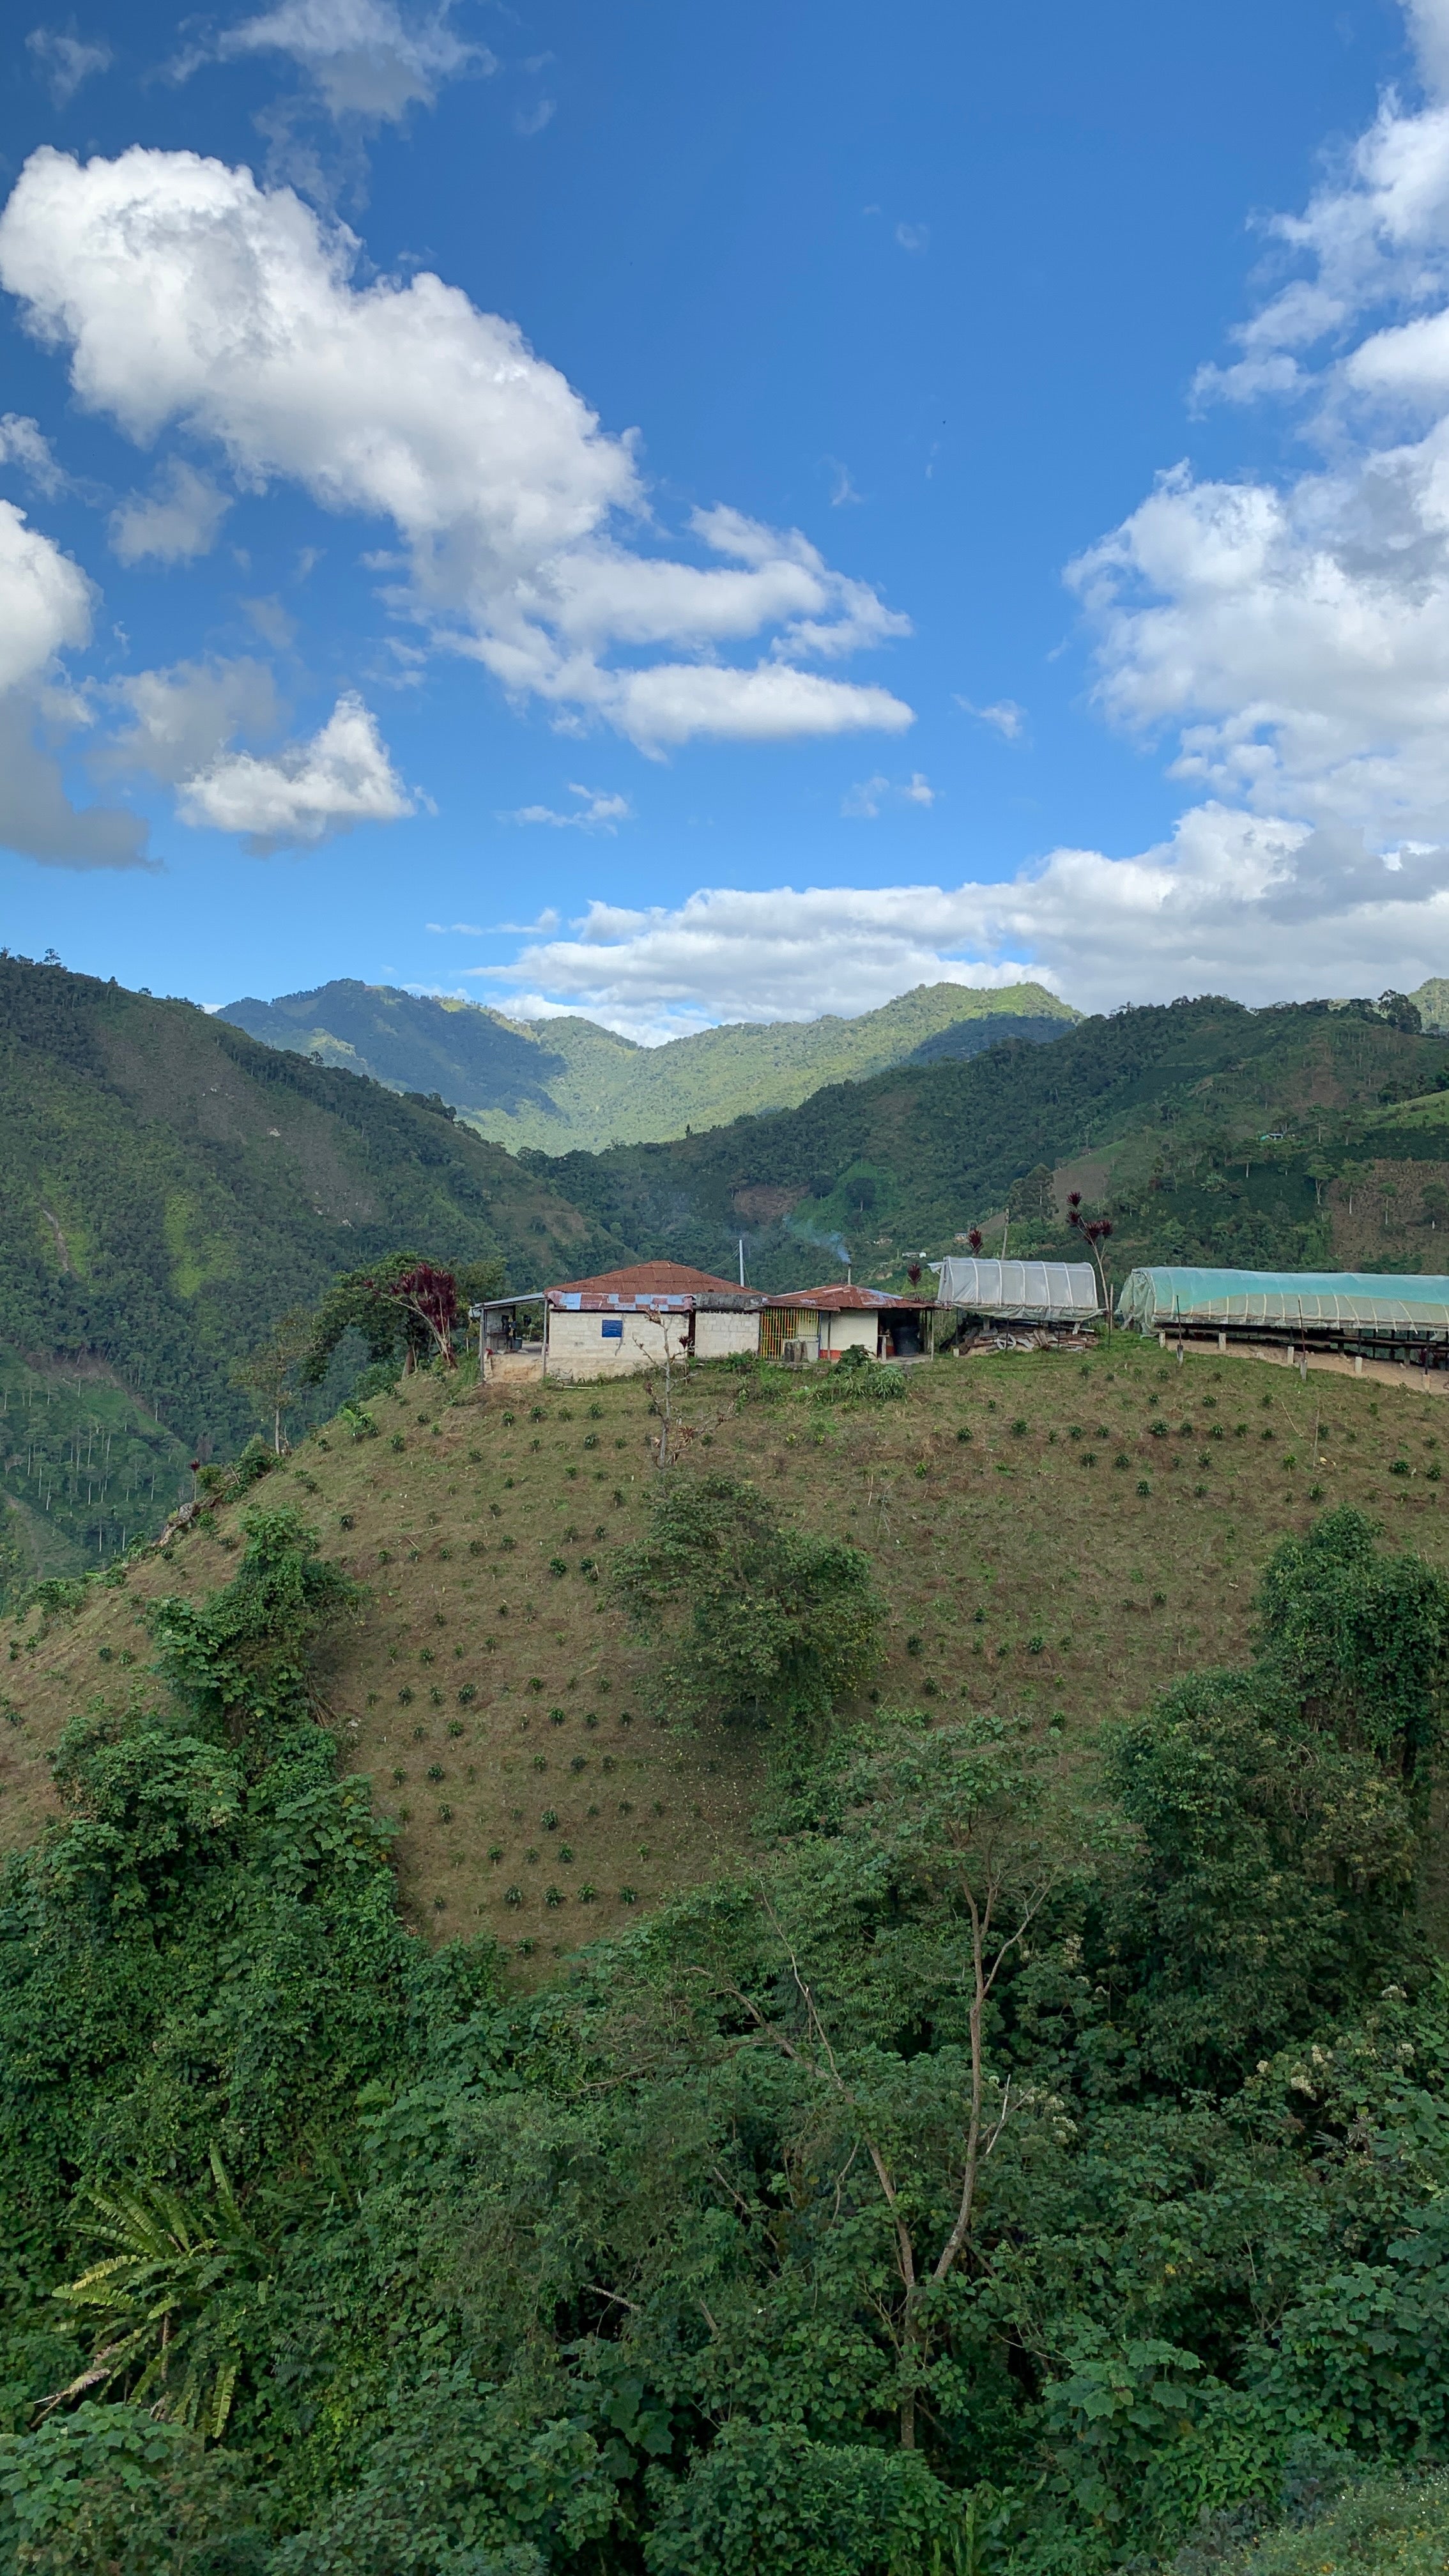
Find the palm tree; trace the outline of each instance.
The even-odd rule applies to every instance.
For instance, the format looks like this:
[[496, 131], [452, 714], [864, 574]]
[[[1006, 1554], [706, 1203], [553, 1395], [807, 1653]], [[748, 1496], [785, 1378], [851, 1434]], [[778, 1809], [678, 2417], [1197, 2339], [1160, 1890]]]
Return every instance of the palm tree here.
[[53, 2295], [70, 2309], [96, 2316], [95, 2343], [88, 2366], [67, 2386], [45, 2401], [45, 2409], [123, 2385], [132, 2402], [150, 2402], [154, 2413], [219, 2440], [225, 2431], [242, 2362], [249, 2294], [270, 2272], [270, 2261], [243, 2216], [218, 2151], [209, 2154], [216, 2191], [209, 2205], [190, 2205], [163, 2183], [143, 2183], [90, 2192], [99, 2240], [117, 2248]]

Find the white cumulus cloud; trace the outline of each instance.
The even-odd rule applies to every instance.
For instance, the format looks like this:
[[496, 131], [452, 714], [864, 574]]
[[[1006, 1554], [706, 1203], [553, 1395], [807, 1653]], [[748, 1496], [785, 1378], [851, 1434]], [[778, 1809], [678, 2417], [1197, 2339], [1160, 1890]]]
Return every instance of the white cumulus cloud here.
[[0, 692], [40, 679], [63, 648], [83, 646], [90, 638], [93, 588], [78, 566], [45, 536], [29, 526], [26, 513], [8, 501], [0, 501]]
[[1264, 305], [1238, 330], [1239, 359], [1199, 377], [1199, 396], [1247, 400], [1292, 393], [1326, 461], [1277, 479], [1201, 480], [1181, 464], [1069, 573], [1098, 632], [1100, 704], [1121, 725], [1170, 740], [1175, 777], [1257, 814], [1361, 834], [1368, 848], [1449, 839], [1449, 12], [1444, 0], [1420, 0], [1408, 10], [1427, 95], [1414, 106], [1392, 94], [1304, 211], [1270, 226], [1279, 278]]
[[1272, 822], [1208, 803], [1190, 810], [1168, 841], [1127, 859], [1066, 847], [1001, 882], [699, 891], [679, 906], [632, 909], [596, 900], [566, 938], [532, 939], [509, 965], [468, 970], [477, 981], [522, 989], [509, 1010], [577, 1009], [648, 1042], [722, 1020], [766, 1021], [863, 1012], [916, 985], [944, 981], [984, 987], [1035, 979], [1085, 1008], [1101, 1010], [1181, 992], [1222, 991], [1255, 1003], [1410, 986], [1449, 959], [1449, 874], [1437, 852], [1367, 855], [1357, 835]]
[[141, 820], [118, 809], [73, 806], [65, 793], [58, 764], [39, 736], [73, 729], [79, 708], [73, 698], [49, 687], [59, 655], [89, 642], [94, 594], [85, 574], [47, 537], [30, 526], [22, 509], [0, 500], [0, 846], [47, 864], [79, 868], [144, 866], [146, 831]]
[[187, 562], [210, 551], [231, 501], [212, 482], [178, 457], [165, 466], [151, 495], [131, 495], [111, 514], [110, 541], [117, 558], [129, 565], [149, 558], [161, 563]]
[[[405, 549], [392, 602], [446, 646], [474, 655], [510, 693], [541, 697], [570, 725], [598, 717], [656, 752], [700, 734], [756, 742], [910, 724], [911, 710], [882, 686], [844, 683], [800, 665], [878, 646], [907, 627], [868, 585], [834, 573], [807, 540], [721, 509], [696, 513], [691, 532], [706, 562], [666, 561], [620, 535], [641, 525], [646, 503], [632, 435], [610, 436], [574, 389], [506, 322], [433, 275], [354, 284], [359, 243], [284, 188], [261, 189], [250, 173], [191, 155], [133, 148], [116, 160], [78, 163], [48, 148], [31, 156], [0, 219], [0, 279], [23, 303], [33, 331], [69, 352], [76, 397], [146, 444], [173, 423], [218, 446], [236, 475], [255, 486], [281, 476], [302, 485], [323, 508], [390, 524]], [[711, 657], [753, 639], [761, 659], [740, 668]], [[658, 663], [619, 658], [664, 649]]]
[[414, 809], [396, 773], [371, 713], [355, 694], [341, 696], [328, 722], [310, 739], [265, 757], [231, 750], [184, 780], [178, 810], [184, 822], [244, 835], [252, 854], [265, 855], [286, 847], [311, 846], [363, 822], [394, 822]]

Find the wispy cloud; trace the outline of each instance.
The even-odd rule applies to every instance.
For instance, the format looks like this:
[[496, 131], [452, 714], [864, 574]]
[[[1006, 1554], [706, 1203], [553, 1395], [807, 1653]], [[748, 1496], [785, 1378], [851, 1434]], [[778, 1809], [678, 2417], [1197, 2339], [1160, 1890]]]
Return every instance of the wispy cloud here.
[[1024, 737], [1027, 719], [1027, 710], [1012, 699], [1003, 699], [984, 706], [978, 705], [958, 693], [954, 701], [964, 712], [993, 729], [1007, 742], [1017, 742]]
[[72, 25], [68, 32], [39, 26], [26, 35], [26, 46], [57, 107], [65, 107], [85, 80], [108, 69], [113, 59], [112, 47], [101, 38], [81, 39]]
[[894, 229], [894, 238], [899, 247], [911, 254], [922, 254], [929, 248], [930, 230], [929, 225], [903, 221], [897, 223]]
[[603, 831], [613, 835], [621, 821], [633, 818], [633, 808], [626, 796], [570, 782], [569, 793], [583, 801], [578, 811], [559, 811], [542, 804], [531, 804], [501, 815], [499, 819], [519, 825], [539, 825], [556, 828], [577, 828], [589, 831]]
[[932, 788], [924, 773], [914, 771], [906, 782], [893, 782], [880, 772], [850, 787], [842, 799], [840, 811], [845, 819], [877, 820], [887, 804], [898, 799], [927, 809], [937, 801], [937, 791]]
[[53, 498], [65, 488], [67, 479], [34, 419], [13, 413], [0, 416], [0, 465], [13, 465], [22, 470], [46, 497]]
[[166, 564], [192, 560], [209, 552], [231, 503], [227, 495], [183, 460], [174, 458], [160, 475], [151, 496], [131, 494], [111, 515], [109, 540], [118, 559], [129, 566], [147, 559]]

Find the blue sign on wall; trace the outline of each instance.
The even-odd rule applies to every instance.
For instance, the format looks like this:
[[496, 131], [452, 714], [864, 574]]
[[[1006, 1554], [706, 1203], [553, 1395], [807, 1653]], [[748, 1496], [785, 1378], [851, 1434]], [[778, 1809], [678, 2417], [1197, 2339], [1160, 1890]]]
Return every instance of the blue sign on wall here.
[[610, 1338], [622, 1340], [623, 1330], [622, 1320], [604, 1319], [601, 1329], [603, 1338]]

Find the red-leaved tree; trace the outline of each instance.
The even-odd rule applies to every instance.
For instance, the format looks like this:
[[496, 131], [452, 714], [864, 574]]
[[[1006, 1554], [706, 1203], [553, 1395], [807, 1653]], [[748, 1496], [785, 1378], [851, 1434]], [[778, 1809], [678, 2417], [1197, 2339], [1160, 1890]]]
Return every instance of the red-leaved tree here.
[[1111, 1324], [1111, 1299], [1099, 1246], [1112, 1237], [1113, 1225], [1109, 1216], [1089, 1220], [1082, 1213], [1081, 1192], [1073, 1191], [1068, 1194], [1068, 1225], [1081, 1234], [1088, 1246], [1098, 1271], [1109, 1329]]
[[388, 1291], [431, 1335], [446, 1369], [457, 1365], [452, 1343], [452, 1331], [458, 1316], [457, 1288], [453, 1274], [422, 1260], [388, 1284]]

